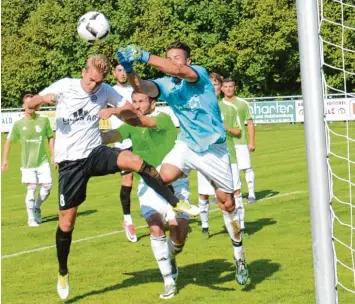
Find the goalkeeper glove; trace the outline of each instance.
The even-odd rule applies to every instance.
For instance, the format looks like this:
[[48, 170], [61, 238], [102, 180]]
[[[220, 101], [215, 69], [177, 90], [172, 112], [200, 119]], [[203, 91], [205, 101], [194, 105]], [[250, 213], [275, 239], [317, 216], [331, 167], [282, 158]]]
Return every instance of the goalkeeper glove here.
[[116, 54], [116, 55], [120, 64], [123, 66], [124, 70], [128, 73], [132, 72], [133, 68], [132, 62], [128, 59], [128, 57], [126, 49], [119, 48]]
[[147, 63], [150, 57], [150, 53], [141, 49], [140, 47], [133, 45], [128, 45], [126, 49], [129, 61], [137, 61], [145, 63]]

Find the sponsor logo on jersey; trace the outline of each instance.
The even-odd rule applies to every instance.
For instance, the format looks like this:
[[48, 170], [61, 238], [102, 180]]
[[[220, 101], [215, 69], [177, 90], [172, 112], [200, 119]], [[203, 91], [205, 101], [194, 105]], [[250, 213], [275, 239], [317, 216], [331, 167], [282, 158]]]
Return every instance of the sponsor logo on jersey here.
[[88, 115], [89, 111], [81, 109], [79, 109], [79, 110], [70, 115], [70, 117], [68, 118], [62, 118], [63, 122], [65, 125], [77, 123], [85, 123], [93, 121], [97, 121], [99, 120], [99, 116], [97, 115]]

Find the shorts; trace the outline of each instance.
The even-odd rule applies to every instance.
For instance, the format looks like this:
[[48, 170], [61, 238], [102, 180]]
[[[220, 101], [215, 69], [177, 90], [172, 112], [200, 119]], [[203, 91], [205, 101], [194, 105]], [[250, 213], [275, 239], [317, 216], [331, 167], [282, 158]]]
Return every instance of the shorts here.
[[[209, 181], [199, 172], [197, 172], [198, 188], [198, 193], [204, 195], [215, 195], [215, 190]], [[241, 188], [241, 183], [240, 176], [238, 168], [238, 165], [234, 163], [235, 164], [231, 164], [233, 178], [233, 182], [234, 190], [240, 190]]]
[[249, 147], [246, 145], [235, 145], [237, 160], [239, 170], [249, 169], [252, 167], [251, 164], [250, 154]]
[[48, 162], [45, 162], [40, 166], [36, 168], [21, 168], [22, 176], [22, 180], [20, 181], [24, 184], [51, 184], [52, 182], [51, 171], [50, 166]]
[[207, 151], [203, 152], [196, 152], [192, 150], [182, 141], [176, 141], [175, 145], [165, 158], [164, 157], [163, 164], [168, 163], [173, 165], [180, 169], [187, 177], [191, 170], [197, 170], [211, 183], [215, 189], [219, 189], [226, 193], [233, 193], [234, 191], [231, 166], [227, 146], [225, 142], [211, 145]]
[[70, 160], [61, 162], [58, 164], [59, 168], [59, 189], [58, 193], [59, 197], [59, 209], [64, 210], [79, 206], [79, 205], [85, 201], [86, 195], [87, 184], [91, 176], [102, 176], [119, 172], [120, 170], [117, 166], [117, 160], [118, 156], [121, 151], [119, 148], [114, 148], [103, 145], [100, 145], [91, 152], [87, 158], [72, 161]]
[[[182, 218], [183, 219], [189, 220], [189, 215], [183, 213], [181, 214], [176, 214], [173, 210], [170, 204], [151, 188], [146, 185], [143, 180], [140, 180], [138, 187], [138, 192], [137, 192], [140, 204], [142, 214], [146, 220], [154, 214], [160, 214], [162, 219], [163, 223], [169, 222], [170, 220]], [[189, 190], [188, 178], [181, 178], [171, 184], [173, 186], [175, 195], [181, 200], [185, 200], [188, 201], [190, 193]]]

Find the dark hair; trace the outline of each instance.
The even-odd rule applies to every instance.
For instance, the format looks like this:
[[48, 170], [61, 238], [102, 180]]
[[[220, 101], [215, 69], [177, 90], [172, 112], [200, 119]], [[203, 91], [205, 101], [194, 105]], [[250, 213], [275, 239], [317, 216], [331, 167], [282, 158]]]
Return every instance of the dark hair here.
[[214, 80], [221, 84], [223, 83], [223, 78], [220, 74], [213, 72], [209, 74], [209, 78], [212, 80]]
[[133, 91], [131, 95], [132, 100], [133, 99], [133, 95], [136, 94], [140, 94], [147, 95], [149, 100], [150, 105], [154, 100], [155, 102], [155, 98], [149, 96], [149, 95], [135, 91]]
[[223, 84], [226, 83], [233, 82], [234, 85], [235, 83], [236, 82], [232, 79], [228, 78], [229, 79], [223, 79]]
[[191, 51], [190, 47], [186, 44], [180, 41], [175, 41], [168, 46], [168, 50], [173, 49], [180, 49], [184, 51], [185, 57], [186, 58], [190, 58]]
[[31, 98], [35, 95], [31, 94], [26, 94], [24, 95], [22, 101], [23, 99], [23, 103], [24, 103], [26, 98]]

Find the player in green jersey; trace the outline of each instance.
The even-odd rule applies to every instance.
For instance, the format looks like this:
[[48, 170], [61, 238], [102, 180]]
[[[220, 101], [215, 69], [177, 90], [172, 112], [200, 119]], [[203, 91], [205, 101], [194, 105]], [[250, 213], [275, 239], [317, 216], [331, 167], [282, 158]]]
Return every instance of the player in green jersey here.
[[[49, 196], [52, 184], [51, 172], [46, 151], [45, 144], [47, 138], [52, 156], [51, 161], [54, 165], [54, 140], [52, 131], [48, 117], [42, 117], [36, 113], [36, 109], [28, 109], [28, 102], [33, 95], [26, 94], [23, 98], [24, 117], [15, 122], [6, 140], [3, 152], [2, 173], [8, 169], [8, 156], [12, 142], [20, 141], [21, 145], [21, 161], [22, 183], [27, 185], [27, 192], [25, 200], [28, 218], [28, 226], [33, 227], [37, 227], [42, 221], [41, 212], [40, 208], [42, 204]], [[37, 199], [35, 197], [37, 185], [41, 187], [38, 194]]]
[[[159, 297], [166, 299], [173, 297], [177, 293], [176, 284], [178, 273], [175, 256], [181, 252], [184, 246], [188, 231], [188, 215], [183, 213], [177, 214], [173, 212], [172, 208], [165, 200], [149, 187], [141, 180], [138, 186], [138, 195], [141, 207], [141, 211], [149, 226], [150, 232], [151, 246], [155, 257], [164, 280], [165, 290]], [[129, 138], [132, 142], [136, 154], [158, 168], [164, 158], [173, 147], [177, 136], [177, 130], [171, 118], [168, 114], [155, 110], [156, 101], [147, 95], [134, 92], [132, 96], [132, 103], [137, 112], [142, 115], [139, 120], [144, 121], [145, 128], [137, 128], [125, 123], [116, 130], [111, 131], [103, 135], [105, 143], [109, 143]], [[175, 194], [178, 198], [187, 202], [189, 197], [188, 182], [186, 178], [181, 178], [172, 184]], [[168, 223], [170, 231], [170, 238], [167, 240], [164, 228], [165, 223]]]
[[[244, 219], [245, 211], [240, 190], [241, 186], [233, 139], [241, 135], [240, 128], [241, 130], [237, 109], [229, 103], [223, 102], [223, 99], [221, 98], [222, 78], [218, 73], [211, 73], [209, 76], [213, 85], [214, 85], [216, 95], [219, 100], [219, 106], [221, 111], [222, 117], [227, 133], [227, 143], [229, 155], [231, 163], [233, 177], [234, 195], [235, 202], [238, 209], [239, 220], [240, 222], [241, 230], [243, 233], [245, 228]], [[198, 172], [198, 184], [199, 202], [202, 232], [207, 239], [209, 236], [209, 226], [208, 222], [209, 208], [209, 196], [215, 194], [214, 188], [212, 186], [203, 175]]]
[[[233, 80], [227, 79], [223, 81], [222, 90], [224, 94], [223, 100], [236, 106], [238, 110], [238, 115], [240, 120], [241, 130], [241, 136], [234, 138], [234, 142], [237, 156], [238, 165], [238, 169], [244, 171], [249, 193], [248, 194], [248, 203], [256, 203], [255, 189], [255, 177], [252, 168], [250, 156], [250, 152], [255, 151], [255, 128], [249, 107], [248, 102], [245, 100], [236, 96], [235, 95], [235, 84]], [[246, 129], [245, 123], [247, 123], [247, 127]]]

